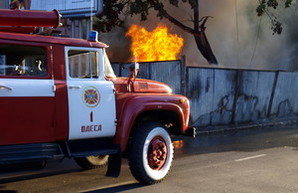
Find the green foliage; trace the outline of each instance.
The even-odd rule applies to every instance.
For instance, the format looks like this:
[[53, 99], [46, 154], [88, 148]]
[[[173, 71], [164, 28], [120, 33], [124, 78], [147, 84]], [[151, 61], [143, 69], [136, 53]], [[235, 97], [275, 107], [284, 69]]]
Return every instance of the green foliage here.
[[[211, 64], [218, 64], [217, 60], [212, 50], [205, 33], [206, 26], [206, 22], [209, 17], [203, 17], [200, 21], [199, 16], [199, 0], [103, 0], [104, 4], [103, 13], [96, 18], [98, 18], [93, 27], [96, 31], [106, 32], [110, 31], [113, 27], [120, 26], [124, 23], [125, 16], [129, 16], [140, 15], [142, 20], [147, 20], [150, 10], [156, 10], [156, 16], [161, 19], [165, 18], [172, 23], [184, 31], [193, 35], [196, 41], [197, 46], [199, 50], [202, 54], [205, 59]], [[170, 4], [178, 8], [180, 3], [184, 3], [189, 4], [194, 14], [193, 23], [194, 21], [194, 29], [185, 25], [167, 12], [164, 5], [166, 4]]]
[[[268, 11], [269, 8], [277, 9], [277, 8], [279, 5], [279, 1], [277, 0], [259, 0], [259, 5], [256, 10], [259, 17], [260, 16], [261, 16]], [[287, 8], [291, 6], [293, 1], [294, 0], [284, 0], [284, 2], [283, 3], [285, 8]]]
[[[157, 13], [157, 17], [161, 19], [165, 18], [166, 11], [164, 7], [165, 4], [168, 3], [178, 8], [179, 3], [186, 3], [190, 5], [193, 10], [198, 0], [104, 0], [104, 6], [103, 13], [97, 16], [97, 19], [94, 25], [94, 29], [103, 32], [107, 32], [111, 31], [113, 27], [122, 26], [125, 18], [128, 15], [132, 16], [136, 15], [140, 15], [141, 20], [147, 20], [149, 12], [149, 10], [154, 9]], [[293, 0], [259, 0], [259, 4], [256, 10], [258, 16], [262, 16], [265, 15], [269, 17], [271, 21], [271, 28], [274, 34], [281, 34], [283, 30], [283, 27], [279, 17], [274, 14], [274, 12], [277, 8], [282, 6], [286, 8], [290, 7], [293, 3]]]
[[104, 9], [102, 13], [98, 16], [96, 17], [99, 18], [95, 21], [94, 28], [95, 29], [102, 32], [107, 32], [111, 31], [113, 27], [117, 26], [121, 26], [123, 24], [123, 20], [121, 20], [119, 16], [121, 15], [126, 5], [127, 4], [123, 1], [113, 0], [104, 0]]
[[130, 15], [130, 16], [139, 15], [141, 16], [141, 20], [147, 20], [149, 14], [149, 10], [154, 9], [157, 13], [157, 17], [163, 19], [165, 15], [166, 11], [164, 8], [164, 4], [168, 3], [178, 8], [179, 3], [188, 3], [193, 9], [194, 3], [198, 0], [104, 0], [104, 6], [103, 13], [97, 16], [97, 19], [93, 27], [97, 30], [103, 32], [109, 32], [114, 27], [118, 26], [122, 26], [125, 16]]
[[263, 16], [264, 14], [268, 16], [270, 18], [271, 22], [271, 28], [273, 32], [273, 34], [281, 34], [283, 30], [283, 28], [282, 24], [279, 20], [279, 19], [272, 11], [272, 10], [276, 10], [281, 4], [282, 6], [283, 4], [284, 8], [289, 8], [292, 4], [293, 0], [259, 0], [259, 5], [256, 10], [258, 16]]

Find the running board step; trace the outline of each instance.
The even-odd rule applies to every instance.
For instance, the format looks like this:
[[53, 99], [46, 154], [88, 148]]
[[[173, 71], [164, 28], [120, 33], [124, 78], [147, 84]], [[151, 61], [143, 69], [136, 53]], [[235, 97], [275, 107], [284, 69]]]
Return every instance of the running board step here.
[[74, 140], [68, 141], [66, 142], [64, 148], [65, 146], [66, 153], [65, 154], [69, 157], [75, 157], [75, 158], [91, 156], [104, 155], [111, 155], [120, 153], [120, 149], [119, 145], [117, 145], [113, 144], [113, 137], [109, 137], [105, 138], [97, 138], [78, 140]]
[[62, 151], [59, 145], [54, 143], [39, 143], [37, 144], [28, 144], [16, 145], [0, 146], [0, 163], [3, 164], [8, 164], [14, 162], [18, 162], [29, 161], [38, 160], [51, 159], [58, 155], [62, 155]]

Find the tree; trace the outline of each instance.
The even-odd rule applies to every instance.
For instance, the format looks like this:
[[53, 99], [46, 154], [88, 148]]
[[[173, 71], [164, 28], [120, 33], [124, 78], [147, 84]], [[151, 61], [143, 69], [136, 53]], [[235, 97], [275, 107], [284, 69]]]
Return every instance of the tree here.
[[[140, 15], [142, 20], [146, 20], [149, 14], [149, 10], [154, 9], [160, 19], [166, 19], [172, 23], [186, 32], [192, 34], [196, 42], [197, 46], [203, 57], [207, 60], [209, 64], [216, 64], [218, 63], [209, 43], [205, 32], [206, 28], [206, 23], [209, 17], [207, 16], [200, 18], [199, 13], [199, 0], [145, 0], [147, 1], [139, 0], [104, 0], [104, 8], [102, 13], [98, 16], [97, 16], [99, 20], [95, 23], [94, 28], [102, 32], [106, 32], [110, 31], [114, 27], [123, 25], [124, 19], [123, 15], [131, 15], [129, 16]], [[188, 3], [190, 6], [193, 13], [192, 23], [193, 21], [193, 27], [189, 27], [180, 21], [168, 12], [165, 8], [165, 5], [168, 3], [174, 6], [178, 9], [179, 3]]]
[[[114, 27], [118, 26], [122, 26], [125, 18], [124, 16], [131, 15], [129, 16], [140, 15], [142, 20], [146, 20], [149, 14], [149, 10], [153, 9], [156, 11], [157, 15], [161, 20], [165, 18], [189, 34], [193, 35], [199, 50], [205, 59], [211, 64], [216, 64], [218, 63], [216, 58], [209, 43], [205, 32], [206, 28], [206, 23], [209, 17], [205, 16], [200, 18], [199, 11], [199, 0], [103, 0], [104, 4], [104, 8], [102, 14], [98, 15], [98, 20], [94, 25], [94, 29], [103, 32], [109, 32]], [[256, 10], [259, 17], [260, 16], [267, 15], [271, 21], [273, 33], [281, 34], [283, 29], [282, 24], [279, 19], [274, 12], [278, 7], [282, 4], [287, 8], [292, 5], [293, 0], [259, 0], [259, 4]], [[165, 7], [166, 4], [170, 4], [174, 6], [178, 9], [179, 7], [179, 3], [186, 3], [190, 5], [193, 16], [192, 20], [193, 25], [192, 27], [188, 26], [176, 18], [167, 11]]]
[[[256, 10], [259, 17], [260, 16], [267, 15], [271, 21], [271, 28], [273, 32], [273, 34], [281, 34], [283, 29], [282, 24], [279, 19], [274, 12], [280, 5], [279, 1], [277, 0], [259, 0], [259, 5]], [[283, 4], [285, 8], [289, 8], [292, 5], [293, 1], [294, 0], [284, 0]]]

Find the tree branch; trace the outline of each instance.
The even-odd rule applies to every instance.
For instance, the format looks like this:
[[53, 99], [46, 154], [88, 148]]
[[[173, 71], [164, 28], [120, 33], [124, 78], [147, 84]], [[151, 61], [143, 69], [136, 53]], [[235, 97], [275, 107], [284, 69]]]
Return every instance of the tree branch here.
[[195, 34], [195, 31], [191, 28], [183, 24], [179, 21], [173, 17], [165, 11], [164, 10], [164, 14], [163, 16], [175, 25], [177, 26], [184, 31], [191, 34]]
[[200, 26], [198, 20], [199, 22], [199, 5], [198, 0], [197, 0], [193, 2], [194, 6], [193, 10], [194, 16], [194, 30], [195, 32], [199, 32], [199, 30]]

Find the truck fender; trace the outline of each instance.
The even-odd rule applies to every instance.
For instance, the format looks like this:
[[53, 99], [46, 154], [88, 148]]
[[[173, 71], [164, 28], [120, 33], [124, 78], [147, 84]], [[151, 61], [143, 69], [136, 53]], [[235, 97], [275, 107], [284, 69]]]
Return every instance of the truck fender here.
[[116, 133], [114, 140], [114, 144], [119, 144], [122, 152], [126, 150], [127, 145], [131, 130], [135, 122], [135, 121], [140, 114], [147, 111], [158, 110], [172, 111], [176, 113], [177, 113], [178, 116], [180, 120], [181, 125], [179, 126], [181, 127], [183, 131], [187, 129], [187, 120], [189, 120], [184, 117], [184, 114], [182, 108], [178, 105], [174, 103], [167, 102], [167, 103], [160, 101], [155, 101], [148, 97], [147, 99], [143, 97], [137, 98], [139, 97], [134, 97], [130, 99], [129, 99], [123, 107], [122, 106], [121, 112], [118, 118]]

